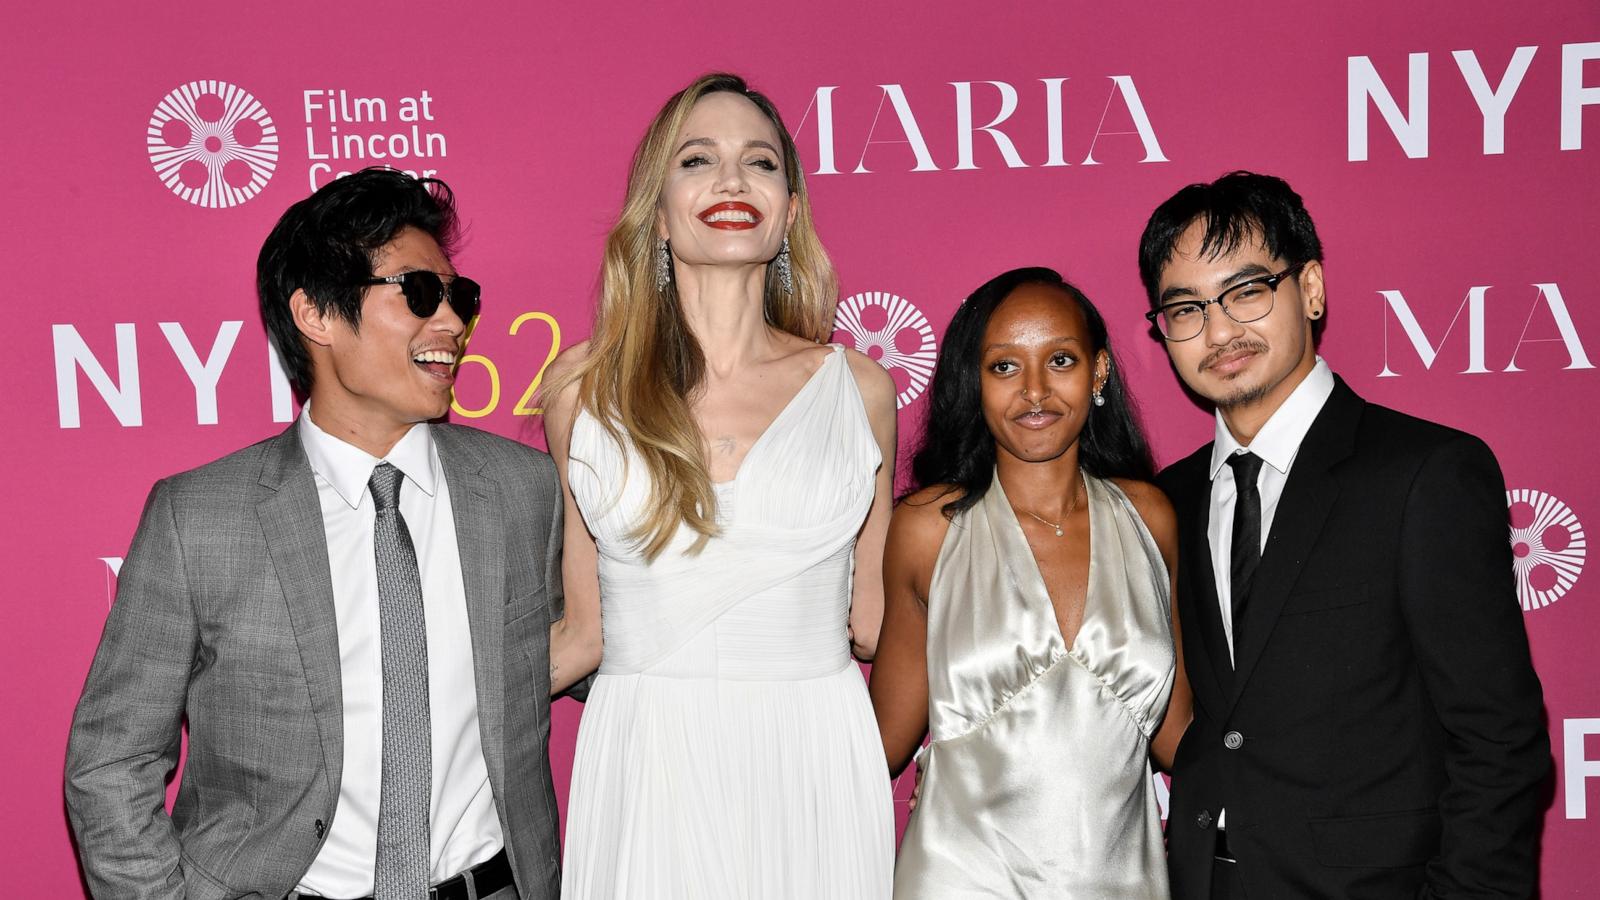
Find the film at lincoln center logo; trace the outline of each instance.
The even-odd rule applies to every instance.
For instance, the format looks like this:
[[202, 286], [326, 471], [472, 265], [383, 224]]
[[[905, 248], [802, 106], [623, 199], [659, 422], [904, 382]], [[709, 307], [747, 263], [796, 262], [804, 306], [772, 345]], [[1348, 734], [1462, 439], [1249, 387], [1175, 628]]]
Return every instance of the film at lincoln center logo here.
[[1582, 525], [1574, 512], [1563, 502], [1550, 494], [1530, 489], [1507, 490], [1514, 569], [1521, 608], [1525, 611], [1546, 607], [1563, 597], [1579, 579], [1586, 557], [1586, 536]]
[[195, 205], [212, 209], [233, 207], [248, 201], [263, 189], [272, 175], [278, 159], [278, 134], [267, 109], [248, 92], [225, 81], [199, 80], [177, 87], [157, 104], [147, 128], [147, 145], [150, 161], [158, 177], [174, 194]]
[[840, 302], [836, 314], [834, 340], [869, 356], [889, 371], [897, 387], [897, 408], [905, 408], [924, 391], [931, 377], [937, 354], [937, 347], [933, 330], [920, 310], [904, 298], [885, 292], [864, 292], [851, 295]]

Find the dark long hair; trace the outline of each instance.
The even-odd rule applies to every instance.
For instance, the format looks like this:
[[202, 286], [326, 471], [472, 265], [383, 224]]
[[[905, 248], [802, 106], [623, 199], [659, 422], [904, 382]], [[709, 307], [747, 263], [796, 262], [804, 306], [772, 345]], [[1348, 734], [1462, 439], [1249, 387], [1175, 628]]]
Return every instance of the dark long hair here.
[[983, 284], [962, 303], [947, 330], [935, 368], [921, 439], [912, 460], [913, 492], [934, 485], [947, 485], [962, 494], [941, 508], [948, 518], [977, 504], [990, 486], [996, 461], [996, 443], [982, 416], [981, 361], [983, 335], [995, 310], [1016, 288], [1030, 283], [1056, 287], [1075, 300], [1084, 314], [1089, 333], [1091, 359], [1104, 349], [1110, 362], [1112, 375], [1101, 391], [1106, 404], [1092, 408], [1078, 439], [1080, 468], [1088, 474], [1102, 478], [1118, 477], [1149, 481], [1154, 475], [1154, 461], [1137, 419], [1136, 407], [1117, 366], [1102, 315], [1082, 292], [1050, 268], [1034, 267], [1010, 270]]

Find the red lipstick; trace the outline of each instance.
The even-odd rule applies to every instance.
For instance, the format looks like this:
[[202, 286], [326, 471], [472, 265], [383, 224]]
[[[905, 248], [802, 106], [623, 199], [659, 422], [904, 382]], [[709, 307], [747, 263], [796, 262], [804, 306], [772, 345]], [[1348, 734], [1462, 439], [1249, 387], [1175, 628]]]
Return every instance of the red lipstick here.
[[747, 230], [755, 228], [763, 219], [762, 214], [752, 206], [746, 203], [735, 201], [729, 201], [716, 204], [696, 214], [697, 218], [709, 227], [726, 230]]

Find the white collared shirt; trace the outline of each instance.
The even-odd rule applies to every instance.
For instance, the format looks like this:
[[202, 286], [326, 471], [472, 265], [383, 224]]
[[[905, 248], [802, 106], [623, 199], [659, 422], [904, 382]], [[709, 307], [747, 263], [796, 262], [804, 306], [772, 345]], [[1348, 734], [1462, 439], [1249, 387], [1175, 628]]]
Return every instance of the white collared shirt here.
[[428, 426], [413, 426], [382, 460], [325, 432], [312, 421], [308, 403], [296, 426], [315, 477], [327, 542], [337, 629], [343, 702], [343, 766], [337, 807], [324, 844], [296, 890], [329, 897], [361, 897], [373, 893], [382, 760], [382, 671], [376, 559], [374, 545], [375, 507], [366, 484], [379, 462], [389, 462], [404, 474], [398, 505], [414, 543], [421, 580], [428, 652], [432, 760], [430, 878], [435, 883], [492, 857], [504, 844], [488, 776], [479, 729], [472, 649], [460, 555], [448, 486]]
[[1210, 463], [1211, 490], [1208, 536], [1221, 619], [1231, 658], [1234, 654], [1231, 594], [1231, 536], [1237, 491], [1232, 467], [1226, 464], [1229, 456], [1249, 451], [1264, 460], [1257, 479], [1261, 517], [1260, 528], [1261, 550], [1265, 550], [1277, 507], [1291, 468], [1306, 434], [1334, 389], [1334, 378], [1327, 364], [1318, 355], [1314, 367], [1259, 431], [1248, 447], [1241, 446], [1226, 426], [1219, 411], [1216, 417], [1215, 435]]

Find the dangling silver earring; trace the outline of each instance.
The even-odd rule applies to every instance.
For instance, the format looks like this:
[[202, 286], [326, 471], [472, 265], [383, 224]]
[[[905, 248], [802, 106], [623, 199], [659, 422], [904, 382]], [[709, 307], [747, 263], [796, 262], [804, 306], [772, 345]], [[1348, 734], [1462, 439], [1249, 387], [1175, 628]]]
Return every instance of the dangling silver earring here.
[[655, 263], [655, 281], [658, 291], [664, 292], [671, 282], [672, 268], [671, 256], [668, 243], [665, 239], [658, 239]]
[[1103, 407], [1106, 401], [1101, 388], [1096, 387], [1092, 393], [1093, 402], [1096, 407]]
[[785, 237], [778, 254], [774, 261], [779, 279], [785, 293], [793, 294], [793, 281], [789, 239]]

